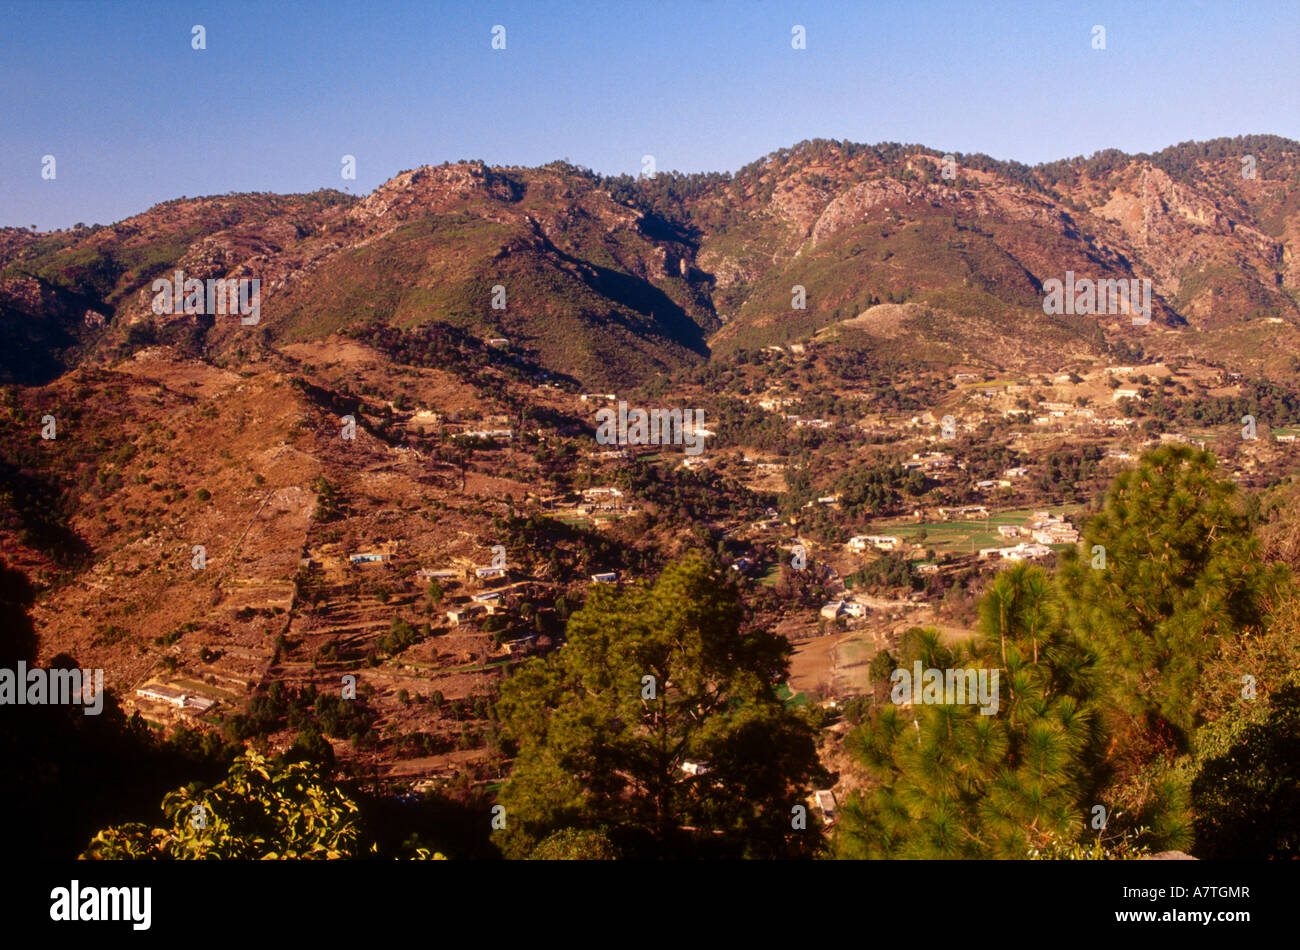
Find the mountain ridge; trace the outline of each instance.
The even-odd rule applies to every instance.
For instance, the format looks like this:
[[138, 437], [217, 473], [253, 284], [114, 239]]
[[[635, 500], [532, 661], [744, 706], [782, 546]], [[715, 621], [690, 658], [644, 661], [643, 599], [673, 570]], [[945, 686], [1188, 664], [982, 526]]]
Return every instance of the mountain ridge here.
[[[302, 195], [247, 194], [171, 199], [113, 225], [38, 234], [0, 228], [0, 332], [6, 344], [0, 381], [43, 382], [80, 363], [117, 359], [144, 345], [173, 344], [185, 355], [239, 360], [262, 347], [319, 339], [377, 321], [405, 329], [440, 320], [483, 338], [505, 337], [510, 350], [547, 372], [593, 387], [634, 383], [737, 352], [804, 339], [882, 303], [915, 303], [934, 317], [935, 328], [909, 317], [902, 330], [920, 346], [939, 344], [956, 361], [1047, 367], [1055, 346], [1096, 346], [1098, 322], [1105, 340], [1139, 338], [1123, 316], [1061, 321], [1041, 314], [1042, 282], [1071, 270], [1098, 279], [1150, 279], [1155, 313], [1141, 340], [1152, 353], [1222, 353], [1262, 371], [1281, 365], [1299, 342], [1300, 143], [1266, 135], [1185, 143], [1133, 156], [1114, 150], [1032, 166], [919, 146], [810, 139], [729, 172], [606, 177], [563, 161], [532, 168], [461, 162], [404, 170], [361, 198], [326, 189]], [[150, 310], [150, 282], [179, 269], [187, 278], [259, 277], [263, 319], [256, 329], [205, 316], [158, 317]], [[802, 286], [806, 309], [791, 305]]]

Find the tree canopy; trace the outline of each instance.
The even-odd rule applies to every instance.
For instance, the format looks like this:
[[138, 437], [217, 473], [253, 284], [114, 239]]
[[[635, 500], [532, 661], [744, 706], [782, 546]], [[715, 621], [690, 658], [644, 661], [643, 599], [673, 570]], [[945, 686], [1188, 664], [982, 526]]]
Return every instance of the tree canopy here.
[[772, 856], [812, 847], [807, 832], [792, 828], [792, 809], [806, 798], [808, 778], [817, 772], [813, 725], [804, 713], [787, 707], [777, 693], [786, 676], [790, 648], [785, 639], [764, 630], [743, 632], [740, 598], [717, 569], [695, 556], [667, 568], [657, 582], [623, 590], [599, 585], [568, 622], [566, 647], [553, 656], [530, 662], [503, 686], [498, 711], [506, 735], [519, 745], [518, 760], [498, 800], [506, 809], [506, 828], [498, 833], [504, 854], [523, 857], [557, 829], [609, 827], [626, 854], [681, 855], [712, 847]]
[[100, 831], [82, 856], [91, 859], [140, 859], [159, 858], [192, 859], [342, 858], [360, 856], [362, 836], [357, 816], [358, 806], [339, 789], [324, 782], [313, 764], [304, 761], [279, 765], [250, 750], [235, 759], [225, 780], [207, 789], [178, 788], [163, 799], [164, 826], [152, 828], [142, 823], [129, 823]]
[[1056, 595], [1044, 569], [1021, 563], [999, 575], [981, 607], [981, 636], [973, 642], [946, 646], [936, 630], [921, 630], [904, 641], [900, 667], [907, 669], [918, 659], [923, 668], [943, 670], [971, 669], [997, 675], [998, 705], [990, 715], [971, 702], [884, 704], [851, 736], [850, 748], [880, 781], [879, 786], [846, 801], [832, 847], [836, 856], [860, 858], [1025, 858], [1033, 849], [1078, 837], [1095, 783], [1090, 765], [1099, 757], [1100, 737], [1096, 724], [1094, 658], [1056, 618]]

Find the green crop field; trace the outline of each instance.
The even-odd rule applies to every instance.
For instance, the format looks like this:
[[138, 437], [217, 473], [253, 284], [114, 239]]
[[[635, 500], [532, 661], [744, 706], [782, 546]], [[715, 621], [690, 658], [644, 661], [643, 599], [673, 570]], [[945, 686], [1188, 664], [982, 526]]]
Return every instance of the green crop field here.
[[[1014, 509], [991, 513], [988, 519], [910, 523], [882, 524], [873, 527], [874, 532], [895, 535], [910, 543], [922, 543], [938, 552], [966, 553], [983, 548], [1000, 547], [1011, 542], [996, 531], [999, 525], [1025, 525], [1032, 517], [1034, 509]], [[1053, 515], [1070, 519], [1084, 508], [1080, 503], [1036, 510], [1049, 510]], [[923, 542], [917, 540], [917, 536], [924, 529], [925, 537]], [[1067, 544], [1053, 546], [1059, 548], [1072, 546]]]

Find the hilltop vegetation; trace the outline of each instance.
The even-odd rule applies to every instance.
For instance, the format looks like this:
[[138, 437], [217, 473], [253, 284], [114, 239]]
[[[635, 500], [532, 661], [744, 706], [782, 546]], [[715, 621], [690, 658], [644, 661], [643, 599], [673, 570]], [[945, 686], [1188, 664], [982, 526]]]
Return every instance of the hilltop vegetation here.
[[482, 339], [502, 337], [541, 373], [572, 376], [585, 386], [639, 383], [716, 355], [805, 339], [884, 303], [919, 307], [885, 334], [869, 328], [859, 344], [864, 351], [904, 344], [951, 361], [1046, 369], [1059, 352], [1098, 352], [1137, 335], [1124, 319], [1043, 317], [1041, 283], [1071, 270], [1095, 279], [1151, 279], [1156, 321], [1177, 334], [1144, 334], [1153, 349], [1232, 354], [1260, 368], [1275, 367], [1300, 339], [1295, 243], [1300, 223], [1300, 145], [1266, 134], [1175, 145], [1151, 155], [1112, 151], [1035, 166], [899, 143], [868, 145], [817, 139], [775, 152], [735, 172], [606, 177], [561, 161], [531, 170], [464, 163], [404, 171], [362, 200], [327, 190], [303, 196], [243, 195], [170, 201], [117, 224], [39, 235], [10, 228], [0, 238], [0, 304], [9, 341], [0, 378], [38, 382], [84, 360], [121, 354], [158, 340], [211, 356], [247, 356], [249, 334], [213, 318], [158, 317], [149, 310], [151, 280], [178, 269], [192, 277], [257, 277], [262, 281], [263, 319], [255, 343], [306, 341], [378, 323], [405, 330], [441, 321]]

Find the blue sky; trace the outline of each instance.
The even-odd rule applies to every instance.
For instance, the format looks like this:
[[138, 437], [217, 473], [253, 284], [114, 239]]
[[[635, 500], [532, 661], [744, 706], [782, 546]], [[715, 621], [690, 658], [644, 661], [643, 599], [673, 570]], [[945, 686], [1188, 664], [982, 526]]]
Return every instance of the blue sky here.
[[[614, 0], [588, 3], [242, 2], [0, 2], [0, 224], [50, 227], [113, 222], [168, 198], [239, 191], [301, 192], [329, 186], [365, 193], [402, 169], [452, 160], [481, 159], [493, 164], [538, 165], [562, 157], [605, 173], [638, 173], [645, 153], [662, 169], [729, 171], [806, 138], [916, 142], [954, 152], [977, 152], [1032, 163], [1106, 149], [1149, 152], [1184, 140], [1263, 132], [1300, 139], [1300, 2], [1131, 2], [833, 2]], [[341, 180], [341, 156], [356, 156], [357, 180]], [[207, 50], [191, 49], [191, 26], [205, 26]], [[506, 50], [491, 49], [491, 29], [506, 26]], [[806, 27], [807, 49], [791, 49], [791, 29]], [[1106, 50], [1091, 48], [1093, 25], [1106, 27]], [[41, 179], [41, 161], [55, 155], [57, 179]]]

